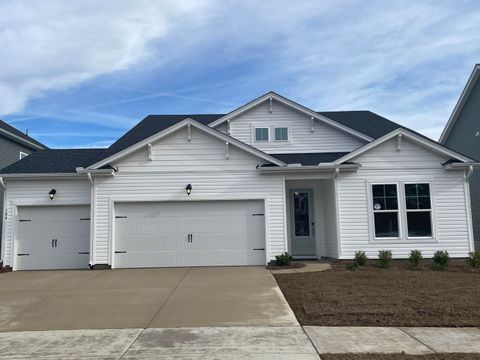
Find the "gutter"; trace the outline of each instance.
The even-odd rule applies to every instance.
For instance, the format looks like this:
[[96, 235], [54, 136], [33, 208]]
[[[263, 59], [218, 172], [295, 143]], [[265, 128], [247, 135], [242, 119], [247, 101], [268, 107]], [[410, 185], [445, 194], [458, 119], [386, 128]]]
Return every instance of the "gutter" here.
[[469, 169], [471, 168], [473, 172], [473, 168], [480, 168], [480, 162], [460, 162], [458, 163], [441, 164], [445, 167], [446, 170], [454, 170]]
[[359, 164], [343, 164], [337, 165], [330, 163], [324, 163], [322, 164], [309, 166], [293, 165], [288, 166], [284, 167], [257, 167], [257, 170], [261, 173], [283, 173], [306, 172], [317, 172], [319, 171], [338, 172], [342, 170], [345, 171], [355, 171], [362, 166]]
[[46, 148], [32, 142], [23, 138], [8, 131], [0, 128], [0, 132], [1, 132], [13, 138], [17, 141], [19, 141], [23, 143], [24, 144], [29, 144], [26, 146], [28, 146], [41, 150]]
[[86, 174], [90, 181], [92, 181], [91, 179], [92, 175], [109, 176], [113, 176], [115, 171], [114, 169], [86, 169], [82, 167], [77, 167], [76, 170], [77, 174], [81, 175]]

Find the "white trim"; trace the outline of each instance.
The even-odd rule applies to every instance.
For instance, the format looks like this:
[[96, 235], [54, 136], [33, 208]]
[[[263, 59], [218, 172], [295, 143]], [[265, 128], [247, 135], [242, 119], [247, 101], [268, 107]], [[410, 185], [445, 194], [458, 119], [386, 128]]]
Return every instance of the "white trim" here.
[[16, 139], [17, 140], [29, 145], [37, 149], [45, 149], [45, 147], [43, 146], [38, 145], [30, 141], [23, 138], [8, 131], [2, 128], [0, 128], [0, 132], [1, 132]]
[[19, 160], [20, 160], [28, 156], [29, 154], [22, 151], [20, 151], [19, 154]]
[[[6, 217], [8, 217], [8, 200], [6, 188], [5, 186], [5, 190], [3, 193], [3, 207], [2, 220], [1, 218], [2, 223], [1, 246], [0, 262], [1, 261], [5, 262], [5, 253], [6, 245], [5, 241], [6, 237], [6, 233], [5, 229], [6, 223]], [[5, 266], [5, 263], [3, 263], [3, 266]]]
[[[271, 134], [270, 127], [266, 126], [256, 126], [252, 124], [253, 130], [253, 135], [252, 133], [253, 139], [252, 143], [266, 143], [271, 142]], [[256, 130], [258, 129], [267, 129], [267, 135], [268, 139], [266, 140], [257, 140], [256, 134]]]
[[438, 141], [443, 144], [445, 143], [458, 118], [463, 107], [465, 103], [473, 89], [477, 81], [480, 76], [480, 64], [476, 64], [468, 80], [466, 85], [461, 94], [454, 108], [444, 129]]
[[287, 106], [307, 115], [319, 121], [341, 130], [364, 140], [369, 141], [374, 139], [362, 133], [343, 125], [328, 118], [302, 105], [295, 102], [272, 91], [271, 91], [255, 99], [220, 118], [214, 121], [207, 126], [211, 127], [215, 127], [229, 119], [232, 121], [237, 116], [264, 102], [269, 100], [271, 98], [286, 106]]
[[[432, 182], [428, 181], [406, 181], [402, 182], [403, 198], [403, 208], [405, 216], [405, 221], [404, 221], [406, 240], [437, 240], [436, 231], [435, 216], [434, 209], [434, 194]], [[405, 184], [429, 184], [430, 209], [407, 209], [406, 202]], [[431, 222], [431, 236], [409, 236], [408, 227], [408, 212], [430, 212]]]
[[144, 147], [146, 144], [155, 142], [169, 135], [179, 129], [185, 126], [190, 125], [220, 140], [227, 141], [231, 144], [247, 152], [272, 163], [281, 166], [285, 166], [285, 163], [257, 149], [207, 126], [206, 126], [190, 118], [188, 118], [176, 124], [145, 139], [140, 141], [133, 145], [88, 167], [86, 169], [96, 169], [119, 160], [128, 155]]
[[[276, 143], [282, 143], [280, 144], [290, 143], [291, 141], [290, 131], [290, 127], [289, 126], [275, 125], [277, 126], [273, 126], [273, 142]], [[285, 140], [277, 140], [276, 137], [276, 129], [287, 129], [287, 139]]]
[[340, 259], [342, 255], [341, 235], [340, 222], [340, 212], [339, 199], [339, 195], [338, 178], [333, 178], [334, 190], [335, 194], [334, 199], [336, 215], [336, 224], [337, 246], [337, 258]]
[[348, 154], [338, 159], [333, 163], [340, 164], [346, 161], [350, 160], [371, 149], [401, 134], [404, 137], [418, 144], [428, 148], [438, 153], [446, 155], [455, 158], [464, 162], [475, 162], [474, 160], [458, 153], [452, 150], [446, 148], [442, 145], [435, 142], [435, 141], [424, 138], [421, 136], [402, 128], [399, 128], [365, 145], [360, 147]]
[[148, 196], [124, 195], [114, 196], [110, 197], [110, 219], [109, 224], [111, 229], [109, 239], [108, 263], [113, 270], [115, 267], [114, 258], [115, 245], [114, 241], [115, 237], [115, 204], [118, 203], [165, 202], [184, 202], [219, 201], [230, 201], [253, 200], [263, 200], [264, 206], [265, 243], [265, 265], [267, 265], [270, 260], [270, 249], [269, 216], [269, 195], [252, 193], [253, 194], [229, 195], [220, 195], [213, 198], [208, 195], [204, 195], [196, 197], [185, 197], [180, 199], [178, 196], [166, 195], [154, 197]]
[[336, 169], [346, 171], [356, 171], [361, 166], [357, 164], [342, 164], [336, 165], [332, 163], [321, 163], [323, 164], [309, 166], [293, 165], [282, 167], [257, 167], [258, 172], [263, 173], [290, 173], [294, 172], [298, 173], [305, 172], [313, 172], [326, 171], [335, 172]]
[[[398, 182], [367, 182], [367, 204], [368, 208], [369, 222], [371, 226], [370, 234], [371, 242], [375, 243], [382, 242], [391, 242], [395, 240], [403, 240], [403, 229], [402, 222], [400, 214], [401, 209], [400, 200], [401, 195], [399, 189], [400, 187]], [[375, 185], [395, 185], [397, 190], [397, 210], [375, 210], [372, 208], [373, 200], [373, 194], [372, 187]], [[375, 227], [375, 213], [393, 213], [393, 211], [397, 213], [398, 236], [394, 237], [377, 237]]]

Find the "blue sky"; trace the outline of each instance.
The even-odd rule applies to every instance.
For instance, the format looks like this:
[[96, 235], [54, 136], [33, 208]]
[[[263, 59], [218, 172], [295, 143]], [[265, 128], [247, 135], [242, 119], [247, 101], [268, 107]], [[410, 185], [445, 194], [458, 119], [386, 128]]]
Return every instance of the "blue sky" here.
[[270, 90], [275, 91], [315, 110], [371, 110], [437, 140], [475, 64], [480, 61], [480, 4], [476, 1], [272, 1], [198, 1], [112, 0], [71, 2], [65, 1], [4, 1], [0, 5], [0, 117], [22, 131], [29, 130], [29, 134], [51, 147], [106, 147], [148, 114], [225, 113]]

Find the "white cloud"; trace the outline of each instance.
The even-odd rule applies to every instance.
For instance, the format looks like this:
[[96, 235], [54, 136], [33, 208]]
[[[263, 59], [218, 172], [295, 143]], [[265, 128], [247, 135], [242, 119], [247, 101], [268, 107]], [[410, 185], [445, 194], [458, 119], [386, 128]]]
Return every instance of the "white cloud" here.
[[2, 49], [0, 59], [0, 114], [14, 113], [22, 110], [29, 98], [41, 96], [48, 90], [62, 90], [98, 76], [128, 69], [150, 57], [153, 43], [166, 37], [180, 25], [180, 17], [191, 18], [191, 22], [201, 22], [208, 7], [204, 1], [180, 1], [170, 0], [160, 1], [144, 0], [60, 1], [52, 0], [46, 1], [4, 1], [0, 3], [0, 48]]

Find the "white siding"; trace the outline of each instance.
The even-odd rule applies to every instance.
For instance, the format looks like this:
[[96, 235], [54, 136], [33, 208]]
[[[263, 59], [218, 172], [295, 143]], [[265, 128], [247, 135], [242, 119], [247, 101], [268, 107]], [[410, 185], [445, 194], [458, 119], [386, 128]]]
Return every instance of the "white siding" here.
[[[98, 264], [111, 263], [111, 247], [112, 231], [113, 201], [179, 201], [245, 199], [266, 199], [265, 219], [267, 223], [267, 256], [271, 259], [277, 254], [285, 251], [283, 180], [282, 176], [260, 176], [255, 168], [262, 160], [230, 145], [230, 159], [225, 158], [226, 147], [225, 143], [193, 128], [191, 142], [187, 141], [187, 129], [181, 129], [152, 145], [152, 161], [148, 160], [147, 150], [140, 150], [115, 164], [119, 169], [114, 178], [96, 178], [96, 201], [95, 206], [96, 216], [94, 262]], [[194, 187], [190, 196], [186, 196], [185, 187], [189, 183]]]
[[[49, 205], [53, 206], [58, 205], [85, 204], [90, 204], [90, 184], [86, 178], [73, 180], [60, 179], [38, 180], [7, 180], [7, 189], [5, 193], [5, 206], [7, 213], [6, 219], [4, 216], [4, 252], [3, 250], [5, 266], [12, 266], [12, 261], [11, 252], [14, 239], [15, 226], [14, 221], [14, 204], [19, 206], [22, 205], [26, 206], [35, 205]], [[54, 200], [50, 200], [48, 194], [52, 188], [56, 189], [56, 195]]]
[[336, 200], [335, 185], [335, 180], [330, 180], [328, 181], [324, 181], [323, 186], [323, 193], [322, 193], [325, 211], [325, 221], [324, 219], [325, 227], [324, 231], [325, 233], [325, 256], [332, 258], [339, 258], [338, 247], [337, 220]]
[[[232, 119], [230, 125], [231, 136], [243, 142], [253, 146], [267, 153], [301, 153], [324, 152], [349, 152], [363, 145], [366, 141], [319, 121], [315, 120], [314, 125], [314, 131], [311, 132], [312, 121], [309, 116], [274, 101], [272, 114], [270, 113], [268, 102], [264, 102]], [[253, 133], [253, 127], [270, 127], [270, 142], [254, 142]], [[274, 142], [274, 129], [276, 126], [281, 127], [287, 126], [289, 129], [290, 142]]]
[[[470, 250], [469, 228], [467, 206], [465, 199], [465, 184], [463, 171], [446, 171], [440, 164], [448, 159], [406, 140], [402, 144], [401, 151], [397, 151], [396, 140], [392, 139], [357, 157], [354, 161], [362, 165], [357, 173], [345, 174], [340, 174], [338, 178], [338, 196], [341, 246], [341, 258], [352, 258], [356, 250], [365, 250], [370, 257], [376, 257], [379, 249], [390, 249], [396, 258], [406, 258], [412, 249], [421, 249], [426, 257], [431, 257], [436, 250], [446, 250], [454, 257], [462, 257], [467, 256]], [[434, 239], [407, 239], [404, 209], [401, 190], [399, 194], [400, 208], [400, 223], [402, 235], [400, 240], [373, 240], [373, 224], [371, 217], [369, 187], [371, 183], [389, 183], [398, 183], [401, 188], [404, 182], [429, 182], [431, 186], [434, 226]]]

